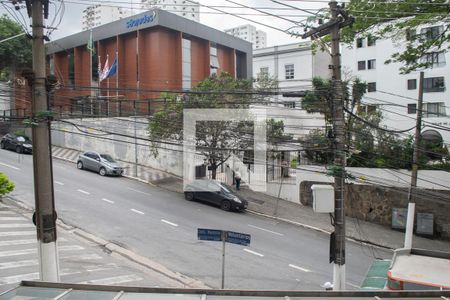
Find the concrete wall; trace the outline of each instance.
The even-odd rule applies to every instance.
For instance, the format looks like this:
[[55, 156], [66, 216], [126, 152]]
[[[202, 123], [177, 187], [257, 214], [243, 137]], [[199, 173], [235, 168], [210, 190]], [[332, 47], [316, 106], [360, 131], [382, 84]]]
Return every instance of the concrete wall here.
[[[364, 185], [348, 184], [345, 191], [346, 211], [346, 215], [352, 217], [362, 220], [383, 225], [391, 226], [392, 212], [392, 208], [407, 208], [408, 204], [407, 196], [409, 190], [405, 188], [389, 188], [378, 186]], [[416, 213], [432, 213], [434, 217], [435, 231], [436, 235], [445, 238], [450, 238], [450, 201], [450, 191], [446, 190], [425, 190], [418, 192], [421, 194], [415, 199], [416, 205]], [[302, 204], [311, 206], [312, 200], [311, 185], [319, 183], [323, 184], [323, 182], [304, 181], [300, 185], [301, 200]]]
[[[175, 145], [161, 144], [158, 150], [158, 156], [154, 157], [151, 150], [150, 143], [145, 139], [148, 139], [147, 130], [147, 120], [144, 118], [138, 118], [136, 123], [124, 118], [120, 119], [118, 118], [100, 119], [96, 119], [70, 120], [70, 122], [77, 124], [81, 130], [72, 125], [66, 123], [56, 122], [52, 123], [52, 145], [83, 151], [91, 150], [109, 154], [116, 159], [127, 162], [134, 163], [136, 160], [135, 154], [137, 151], [137, 161], [139, 165], [143, 165], [181, 177], [183, 173], [183, 164], [182, 145]], [[106, 131], [110, 130], [118, 134], [105, 135], [104, 132], [91, 129], [98, 128]], [[136, 131], [137, 141], [134, 137], [134, 127], [136, 124]]]

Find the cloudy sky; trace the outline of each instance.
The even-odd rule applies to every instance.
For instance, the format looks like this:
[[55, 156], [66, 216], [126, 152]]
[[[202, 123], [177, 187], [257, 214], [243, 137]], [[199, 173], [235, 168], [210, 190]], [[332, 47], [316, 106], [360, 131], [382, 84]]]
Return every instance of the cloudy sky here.
[[[200, 0], [200, 22], [208, 26], [221, 30], [249, 23], [253, 24], [256, 28], [267, 32], [268, 36], [268, 46], [299, 42], [302, 39], [298, 37], [293, 37], [283, 31], [289, 30], [294, 32], [303, 33], [303, 28], [299, 25], [306, 17], [310, 16], [318, 10], [327, 6], [327, 0], [302, 1], [276, 0], [278, 1], [266, 0]], [[46, 26], [57, 27], [51, 34], [50, 39], [53, 40], [81, 31], [82, 11], [90, 5], [99, 4], [117, 6], [126, 9], [134, 8], [134, 13], [143, 12], [138, 9], [140, 0], [64, 0], [64, 9], [60, 9], [62, 1], [51, 1], [50, 12], [49, 18], [46, 22]], [[12, 18], [14, 17], [22, 23], [29, 22], [25, 8], [15, 12], [13, 9], [7, 10], [4, 4], [0, 9], [0, 13], [7, 14]], [[238, 14], [241, 18], [233, 16]], [[243, 7], [245, 6], [253, 8], [253, 9]]]

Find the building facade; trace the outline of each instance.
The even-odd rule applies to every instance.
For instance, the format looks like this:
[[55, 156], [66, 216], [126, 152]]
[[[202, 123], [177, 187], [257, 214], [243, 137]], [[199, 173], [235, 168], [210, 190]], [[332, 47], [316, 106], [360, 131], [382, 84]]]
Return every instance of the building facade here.
[[[368, 90], [362, 99], [367, 109], [376, 108], [383, 114], [383, 124], [391, 129], [404, 130], [414, 127], [416, 123], [416, 117], [420, 70], [406, 74], [401, 74], [400, 69], [402, 65], [398, 63], [385, 64], [386, 60], [390, 59], [392, 54], [404, 50], [407, 37], [406, 33], [404, 38], [396, 40], [386, 39], [375, 40], [370, 38], [358, 38], [352, 46], [342, 45], [342, 59], [343, 73], [347, 78], [358, 77], [368, 83]], [[429, 130], [438, 132], [445, 142], [449, 143], [450, 139], [450, 92], [448, 88], [450, 84], [450, 53], [431, 52], [420, 59], [432, 63], [432, 67], [424, 69], [424, 85], [422, 123], [422, 132]], [[426, 39], [441, 34], [445, 25], [430, 25], [419, 29], [415, 34], [420, 34]], [[406, 134], [414, 134], [413, 130]], [[442, 50], [449, 46], [443, 45]]]
[[82, 17], [82, 30], [86, 30], [121, 19], [125, 18], [131, 15], [131, 10], [127, 10], [119, 7], [103, 6], [98, 4], [93, 6], [90, 6], [83, 10]]
[[[279, 89], [284, 92], [293, 92], [309, 90], [312, 88], [312, 81], [313, 77], [330, 78], [331, 74], [328, 67], [331, 63], [331, 57], [328, 53], [320, 51], [313, 53], [310, 42], [297, 43], [264, 48], [254, 50], [253, 59], [253, 77], [257, 79], [262, 76], [267, 76], [274, 79], [278, 82]], [[292, 135], [296, 138], [304, 137], [310, 130], [323, 128], [325, 124], [323, 116], [319, 114], [310, 114], [301, 109], [301, 97], [286, 97], [279, 95], [274, 98], [273, 105], [277, 107], [274, 119], [283, 120], [285, 127], [285, 132]]]
[[[162, 10], [153, 10], [97, 27], [92, 29], [93, 43], [95, 53], [92, 57], [87, 47], [91, 31], [85, 31], [48, 43], [47, 49], [49, 72], [57, 77], [59, 87], [53, 96], [52, 102], [54, 106], [72, 105], [75, 100], [95, 96], [107, 99], [118, 99], [130, 106], [131, 100], [148, 101], [159, 97], [162, 91], [179, 91], [188, 90], [213, 73], [227, 72], [237, 78], [252, 78], [252, 44], [196, 22], [194, 22]], [[116, 75], [99, 82], [98, 77], [98, 68], [104, 69], [107, 59], [110, 67], [117, 59]], [[141, 111], [150, 111], [150, 101], [148, 106], [137, 108]]]
[[261, 30], [257, 30], [255, 26], [248, 24], [240, 26], [236, 27], [225, 30], [224, 32], [231, 35], [242, 39], [248, 41], [252, 43], [254, 49], [265, 48], [267, 44], [267, 33]]
[[200, 4], [191, 1], [181, 0], [142, 0], [140, 6], [142, 10], [160, 9], [165, 10], [191, 20], [198, 22], [200, 21]]

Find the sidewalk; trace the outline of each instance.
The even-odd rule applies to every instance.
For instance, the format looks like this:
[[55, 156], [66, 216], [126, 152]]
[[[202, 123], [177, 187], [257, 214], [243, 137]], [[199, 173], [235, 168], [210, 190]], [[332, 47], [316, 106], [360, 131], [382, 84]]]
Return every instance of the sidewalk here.
[[[248, 212], [265, 216], [306, 228], [329, 234], [333, 231], [329, 215], [327, 214], [314, 213], [311, 207], [305, 206], [253, 191], [244, 186], [236, 193], [249, 201]], [[346, 217], [346, 234], [348, 239], [373, 245], [391, 249], [402, 248], [404, 240], [404, 233], [399, 231], [393, 230], [388, 227], [352, 218]], [[447, 241], [414, 236], [413, 241], [413, 247], [432, 250], [449, 251], [450, 247], [450, 241]], [[156, 186], [177, 192], [182, 192], [182, 180], [177, 178], [173, 178], [153, 182]]]

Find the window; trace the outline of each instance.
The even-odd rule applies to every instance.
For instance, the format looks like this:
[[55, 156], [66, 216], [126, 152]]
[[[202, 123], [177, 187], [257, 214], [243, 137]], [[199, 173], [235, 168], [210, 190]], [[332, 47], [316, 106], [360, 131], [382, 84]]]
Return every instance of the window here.
[[191, 42], [189, 39], [183, 38], [182, 41], [182, 88], [185, 89], [190, 89], [191, 87]]
[[219, 67], [219, 62], [217, 56], [217, 49], [215, 45], [211, 45], [210, 50], [210, 74], [217, 74], [217, 72], [220, 66]]
[[375, 69], [376, 67], [376, 60], [374, 59], [370, 59], [372, 60], [368, 60], [367, 63], [367, 68], [370, 69]]
[[368, 92], [375, 92], [376, 90], [376, 82], [370, 82], [367, 84], [367, 88]]
[[74, 59], [74, 50], [72, 49], [68, 51], [68, 85], [73, 87], [75, 83], [75, 78]]
[[376, 44], [376, 38], [370, 35], [369, 35], [367, 39], [367, 43], [368, 47], [373, 46], [377, 45]]
[[258, 78], [258, 79], [266, 77], [268, 77], [268, 67], [262, 67], [261, 66], [260, 71], [257, 76]]
[[444, 79], [444, 77], [434, 77], [430, 78], [425, 78], [424, 80], [424, 84], [423, 88], [424, 92], [441, 92], [445, 90]]
[[446, 116], [445, 105], [445, 103], [443, 102], [437, 102], [435, 103], [424, 103], [423, 106], [423, 117], [435, 117]]
[[356, 40], [356, 44], [357, 48], [361, 48], [364, 47], [364, 40], [363, 38], [359, 38]]
[[285, 79], [294, 79], [294, 65], [292, 64], [287, 64], [289, 65], [285, 65]]
[[417, 87], [417, 80], [415, 79], [411, 79], [407, 80], [407, 86], [408, 90], [415, 90]]
[[432, 65], [432, 67], [438, 67], [445, 66], [445, 57], [444, 53], [434, 52], [430, 52], [432, 53], [427, 53], [422, 56], [421, 58], [421, 62], [424, 63], [428, 63]]
[[283, 104], [285, 108], [295, 108], [295, 102], [293, 101], [289, 101], [291, 102], [284, 102]]
[[427, 40], [431, 40], [436, 39], [440, 36], [444, 29], [443, 26], [432, 26], [434, 27], [422, 28], [421, 30], [421, 36]]
[[364, 70], [366, 69], [366, 65], [365, 61], [358, 61], [358, 70]]
[[407, 113], [410, 114], [416, 114], [416, 106], [418, 105], [414, 104], [408, 104], [407, 107]]
[[370, 113], [375, 113], [376, 111], [376, 105], [360, 105], [359, 110], [359, 112]]

